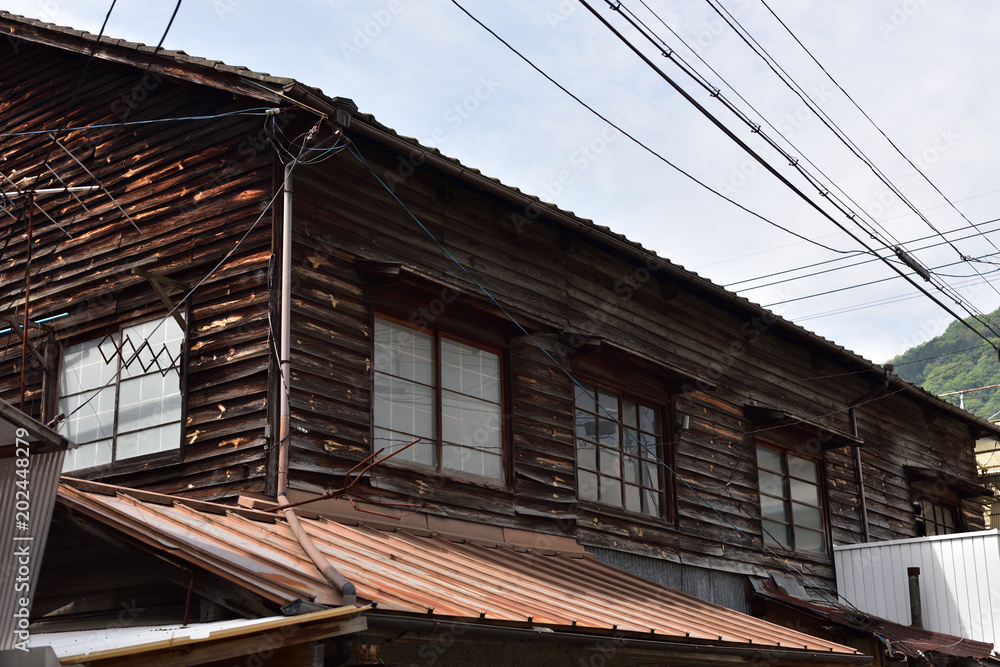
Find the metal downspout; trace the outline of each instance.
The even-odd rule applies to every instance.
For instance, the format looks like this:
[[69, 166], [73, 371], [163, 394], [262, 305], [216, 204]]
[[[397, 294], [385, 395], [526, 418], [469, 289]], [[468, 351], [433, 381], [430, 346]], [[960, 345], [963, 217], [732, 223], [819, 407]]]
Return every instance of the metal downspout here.
[[[292, 244], [292, 204], [293, 200], [292, 173], [295, 161], [285, 166], [283, 191], [280, 317], [280, 338], [279, 361], [281, 379], [278, 443], [277, 501], [280, 506], [289, 504], [287, 497], [290, 453], [290, 404], [291, 288]], [[328, 561], [305, 531], [293, 509], [287, 507], [282, 513], [296, 539], [327, 581], [341, 592], [343, 605], [356, 605], [356, 588]], [[315, 602], [323, 604], [334, 604], [336, 600], [316, 598]]]
[[[861, 454], [861, 447], [856, 445], [853, 447], [855, 459], [855, 471], [858, 488], [859, 505], [864, 543], [871, 541]], [[861, 397], [851, 402], [848, 411], [852, 435], [857, 439], [859, 435], [856, 411], [856, 407], [871, 400], [879, 394], [888, 389], [891, 379], [891, 366], [885, 369], [885, 379], [882, 385], [871, 390]]]

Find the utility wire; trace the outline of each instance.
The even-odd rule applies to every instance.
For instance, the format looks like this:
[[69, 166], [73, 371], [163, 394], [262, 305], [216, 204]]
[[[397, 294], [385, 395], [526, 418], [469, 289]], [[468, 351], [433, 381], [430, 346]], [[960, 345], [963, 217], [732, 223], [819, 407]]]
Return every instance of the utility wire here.
[[[965, 254], [946, 238], [940, 232], [905, 195], [843, 131], [812, 99], [739, 22], [731, 13], [715, 0], [705, 0], [713, 9], [762, 60], [766, 63], [785, 85], [804, 102], [854, 155], [864, 162], [879, 179], [886, 186], [927, 225], [951, 246], [963, 261], [967, 261], [978, 273], [978, 269], [973, 262], [977, 259]], [[967, 309], [968, 313], [997, 332], [997, 325], [989, 320], [988, 316], [980, 311], [973, 313]], [[960, 296], [952, 290], [946, 290], [938, 285], [938, 289], [946, 292], [958, 303], [962, 302]], [[987, 281], [991, 288], [1000, 296], [1000, 290]], [[878, 226], [890, 236], [885, 228]]]
[[[585, 0], [579, 0], [582, 5], [656, 73], [719, 129], [801, 199], [848, 235], [871, 254], [878, 255], [866, 242], [848, 229], [808, 196], [763, 158], [694, 98], [617, 30]], [[882, 258], [884, 263], [918, 290], [957, 320], [965, 322], [957, 313], [917, 282], [913, 280], [894, 264]], [[973, 317], [978, 317], [971, 310], [971, 306], [955, 291], [932, 282], [939, 291], [946, 294]], [[706, 87], [712, 95], [723, 102], [762, 137], [767, 138], [760, 130], [759, 125], [755, 125], [720, 95], [718, 89]], [[829, 197], [829, 191], [820, 188], [820, 193], [830, 201], [850, 219], [856, 221], [856, 214], [843, 208]], [[817, 185], [809, 174], [793, 163], [800, 172], [808, 178], [813, 185]], [[640, 29], [626, 16], [626, 18], [636, 29]], [[781, 150], [771, 139], [771, 146]], [[615, 5], [611, 4], [612, 9], [616, 9]], [[977, 330], [977, 335], [983, 336]]]
[[857, 251], [849, 251], [841, 250], [825, 245], [789, 229], [748, 208], [696, 178], [695, 176], [679, 167], [599, 112], [550, 76], [467, 10], [456, 0], [452, 0], [453, 4], [533, 69], [571, 98], [601, 120], [617, 130], [638, 146], [699, 186], [721, 198], [745, 212], [778, 229], [792, 235], [801, 240], [838, 254], [853, 254]]
[[[738, 281], [724, 285], [728, 290], [745, 283], [765, 279], [827, 265], [828, 264], [847, 260], [852, 258], [845, 256], [822, 261]], [[735, 291], [748, 291], [768, 286], [779, 284], [834, 271], [851, 268], [879, 260], [871, 258], [862, 261], [828, 269], [823, 271], [789, 278], [771, 283], [742, 288]], [[936, 235], [930, 235], [907, 241], [906, 245], [910, 245], [935, 238]], [[918, 251], [939, 247], [944, 243], [935, 243], [915, 249]], [[977, 227], [1000, 222], [1000, 217], [979, 223]], [[944, 232], [949, 234], [963, 231], [965, 227]], [[961, 236], [956, 240], [965, 240], [973, 236]], [[857, 256], [865, 255], [862, 251], [858, 251]]]
[[[875, 122], [870, 116], [841, 85], [818, 60], [779, 16], [774, 11], [768, 4], [766, 0], [761, 0], [764, 6], [827, 77], [844, 95], [885, 139], [892, 147], [944, 200], [948, 205], [971, 225], [976, 227], [966, 216], [938, 187], [919, 166], [909, 159], [898, 146]], [[1000, 251], [999, 247], [990, 239], [984, 235], [986, 239], [996, 250]]]

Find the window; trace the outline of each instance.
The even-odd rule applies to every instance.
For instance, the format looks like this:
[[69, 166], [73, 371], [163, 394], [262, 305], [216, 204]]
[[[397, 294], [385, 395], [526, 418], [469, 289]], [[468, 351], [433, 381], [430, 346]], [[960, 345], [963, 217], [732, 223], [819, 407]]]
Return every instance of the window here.
[[794, 551], [826, 553], [826, 541], [818, 463], [770, 446], [757, 444], [757, 456], [763, 538], [766, 543], [775, 544]]
[[184, 334], [172, 316], [168, 318], [125, 327], [102, 338], [67, 347], [64, 352], [59, 391], [59, 411], [67, 416], [59, 426], [59, 432], [81, 446], [66, 453], [63, 470], [77, 470], [178, 448], [181, 440], [181, 418], [180, 363]]
[[954, 534], [959, 532], [955, 518], [956, 514], [955, 508], [951, 505], [933, 501], [925, 498], [919, 498], [915, 503], [915, 510], [917, 514], [917, 531], [919, 536], [928, 536]]
[[394, 456], [393, 461], [403, 461], [494, 479], [503, 479], [502, 423], [500, 370], [501, 360], [499, 353], [434, 332], [419, 331], [388, 320], [376, 318], [374, 330], [374, 430], [375, 447], [394, 451], [418, 438], [423, 440]]
[[592, 501], [660, 518], [664, 516], [664, 488], [660, 462], [656, 459], [661, 457], [660, 413], [656, 408], [630, 400], [616, 393], [582, 382], [576, 389], [576, 412], [577, 493], [579, 499]]

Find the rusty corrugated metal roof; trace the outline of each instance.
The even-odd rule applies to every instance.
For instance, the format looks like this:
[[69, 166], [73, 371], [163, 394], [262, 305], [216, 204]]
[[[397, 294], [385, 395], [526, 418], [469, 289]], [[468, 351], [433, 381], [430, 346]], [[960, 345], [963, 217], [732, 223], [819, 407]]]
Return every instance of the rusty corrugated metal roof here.
[[791, 608], [858, 632], [874, 636], [882, 641], [893, 651], [912, 659], [925, 660], [928, 654], [939, 654], [959, 658], [966, 658], [979, 660], [992, 658], [993, 644], [903, 625], [856, 610], [848, 611], [825, 604], [804, 600], [791, 594], [772, 580], [752, 580], [757, 594]]
[[[359, 597], [376, 604], [379, 611], [570, 628], [642, 633], [685, 641], [793, 649], [853, 655], [855, 650], [718, 606], [623, 572], [579, 552], [570, 554], [443, 537], [433, 532], [401, 528], [394, 530], [340, 523], [324, 518], [303, 518], [301, 523], [323, 553], [357, 588]], [[338, 595], [301, 550], [283, 519], [272, 514], [65, 478], [59, 489], [59, 502], [98, 523], [224, 577], [278, 604], [297, 598], [330, 598]]]

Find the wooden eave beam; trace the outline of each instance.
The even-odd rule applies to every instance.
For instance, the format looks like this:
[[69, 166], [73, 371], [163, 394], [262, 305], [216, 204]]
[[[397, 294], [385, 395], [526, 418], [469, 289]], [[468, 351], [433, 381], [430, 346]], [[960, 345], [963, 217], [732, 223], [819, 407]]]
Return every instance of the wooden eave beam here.
[[764, 406], [750, 405], [744, 405], [744, 413], [751, 421], [777, 427], [786, 427], [814, 431], [818, 434], [829, 434], [829, 440], [821, 443], [821, 449], [824, 451], [841, 447], [854, 446], [861, 447], [865, 445], [863, 440], [846, 432], [837, 430], [825, 424], [809, 419], [800, 418], [783, 410]]
[[164, 283], [173, 287], [186, 290], [188, 285], [168, 277], [152, 273], [140, 268], [133, 268], [131, 273], [148, 280], [150, 284], [167, 307], [170, 313], [184, 332], [187, 328], [186, 323], [178, 308], [169, 296], [163, 286]]

